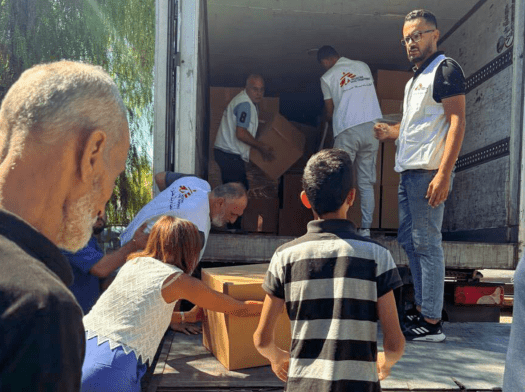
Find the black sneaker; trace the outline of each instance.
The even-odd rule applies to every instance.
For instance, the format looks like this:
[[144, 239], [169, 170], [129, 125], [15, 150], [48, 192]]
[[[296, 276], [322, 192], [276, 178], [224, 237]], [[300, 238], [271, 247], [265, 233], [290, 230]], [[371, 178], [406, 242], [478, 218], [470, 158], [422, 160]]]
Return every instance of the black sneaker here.
[[406, 311], [403, 320], [405, 325], [408, 326], [414, 323], [417, 323], [421, 317], [421, 313], [419, 312], [415, 306], [414, 307]]
[[436, 342], [441, 342], [445, 340], [446, 336], [443, 332], [442, 325], [442, 321], [440, 321], [436, 324], [432, 324], [425, 321], [423, 317], [421, 317], [418, 322], [412, 324], [406, 328], [403, 333], [407, 341], [413, 341]]

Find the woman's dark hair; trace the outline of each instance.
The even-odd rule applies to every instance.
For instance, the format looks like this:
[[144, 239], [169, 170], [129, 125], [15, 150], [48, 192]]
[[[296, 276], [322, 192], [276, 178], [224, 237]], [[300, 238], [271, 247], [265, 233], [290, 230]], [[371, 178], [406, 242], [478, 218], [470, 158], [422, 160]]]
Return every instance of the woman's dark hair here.
[[158, 219], [151, 230], [146, 247], [144, 250], [129, 255], [127, 260], [139, 257], [151, 257], [166, 263], [174, 265], [178, 267], [186, 273], [191, 274], [197, 265], [201, 248], [201, 239], [198, 229], [192, 222], [172, 216], [166, 215]]
[[353, 180], [352, 165], [350, 157], [345, 151], [338, 149], [327, 149], [321, 151], [310, 158], [305, 168], [302, 181], [303, 188], [314, 211], [319, 215], [336, 211], [342, 206], [348, 194], [353, 187]]

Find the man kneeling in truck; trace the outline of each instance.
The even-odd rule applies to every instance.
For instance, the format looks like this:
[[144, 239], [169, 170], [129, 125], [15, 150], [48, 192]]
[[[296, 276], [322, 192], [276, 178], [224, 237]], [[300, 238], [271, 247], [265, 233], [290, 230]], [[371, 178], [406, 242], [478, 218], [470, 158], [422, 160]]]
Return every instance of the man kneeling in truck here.
[[[402, 357], [405, 341], [399, 323], [393, 290], [402, 285], [396, 266], [388, 250], [371, 240], [358, 235], [353, 224], [346, 219], [348, 209], [353, 205], [355, 194], [350, 156], [341, 149], [323, 150], [310, 158], [304, 171], [301, 198], [306, 207], [313, 209], [314, 220], [308, 223], [307, 234], [278, 248], [272, 258], [263, 286], [267, 293], [258, 327], [254, 335], [254, 343], [259, 352], [270, 360], [272, 369], [280, 379], [287, 382], [286, 391], [381, 391], [379, 380], [388, 376], [392, 367]], [[274, 331], [277, 319], [285, 304], [291, 323], [293, 339], [290, 352], [278, 348], [274, 341]], [[384, 353], [377, 354], [377, 321], [378, 317], [384, 334]]]

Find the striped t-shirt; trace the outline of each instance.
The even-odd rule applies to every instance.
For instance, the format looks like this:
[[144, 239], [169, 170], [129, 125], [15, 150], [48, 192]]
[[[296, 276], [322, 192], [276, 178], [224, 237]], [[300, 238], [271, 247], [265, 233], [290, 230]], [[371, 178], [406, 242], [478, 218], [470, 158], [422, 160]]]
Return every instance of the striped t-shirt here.
[[377, 353], [377, 299], [402, 284], [397, 268], [388, 250], [371, 240], [358, 236], [352, 223], [346, 220], [317, 220], [309, 222], [307, 234], [278, 248], [272, 258], [263, 286], [266, 292], [285, 301], [292, 328], [291, 356], [286, 391], [354, 391], [381, 391], [376, 367]]

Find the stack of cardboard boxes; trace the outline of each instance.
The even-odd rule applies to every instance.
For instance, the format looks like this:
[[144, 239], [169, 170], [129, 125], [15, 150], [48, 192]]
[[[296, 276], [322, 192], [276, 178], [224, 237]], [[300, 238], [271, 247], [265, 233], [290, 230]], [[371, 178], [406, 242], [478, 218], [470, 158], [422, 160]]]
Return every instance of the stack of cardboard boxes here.
[[[309, 157], [318, 150], [322, 130], [308, 125], [290, 122], [279, 114], [279, 98], [265, 97], [259, 105], [259, 116], [260, 122], [257, 134], [257, 138], [273, 147], [276, 159], [270, 162], [265, 161], [257, 150], [251, 149], [250, 162], [247, 166], [247, 175], [250, 186], [248, 206], [243, 217], [243, 229], [248, 232], [253, 232], [291, 236], [299, 236], [306, 233], [306, 225], [313, 217], [312, 211], [302, 205], [300, 198], [302, 173]], [[374, 187], [375, 200], [376, 204], [371, 229], [394, 229], [398, 228], [398, 214], [397, 189], [399, 182], [399, 174], [394, 171], [396, 146], [392, 140], [380, 144], [377, 159], [376, 183]], [[376, 88], [383, 116], [392, 119], [401, 119], [405, 84], [412, 76], [412, 72], [378, 70], [376, 77]], [[221, 183], [220, 170], [213, 158], [213, 148], [224, 110], [232, 99], [240, 92], [243, 88], [210, 87], [210, 97], [209, 180], [212, 189]], [[348, 218], [359, 226], [361, 222], [360, 196], [358, 191], [353, 208], [349, 209]]]

